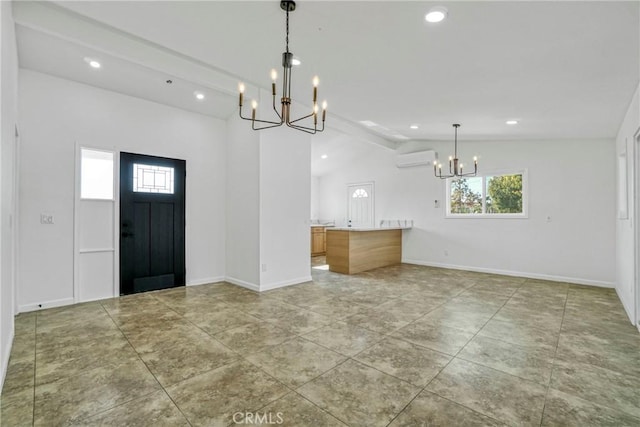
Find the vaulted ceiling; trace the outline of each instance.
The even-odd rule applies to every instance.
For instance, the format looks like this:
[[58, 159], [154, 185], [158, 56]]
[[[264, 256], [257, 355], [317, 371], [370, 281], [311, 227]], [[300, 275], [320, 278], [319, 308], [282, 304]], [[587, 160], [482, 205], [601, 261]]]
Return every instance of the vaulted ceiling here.
[[[407, 139], [451, 139], [451, 122], [461, 122], [466, 140], [503, 139], [614, 138], [639, 79], [640, 63], [639, 3], [626, 1], [462, 2], [382, 1], [301, 1], [291, 16], [290, 49], [303, 63], [294, 69], [294, 97], [304, 103], [311, 101], [311, 76], [320, 75], [319, 99], [327, 99], [330, 111], [329, 123], [359, 133], [376, 142], [392, 146]], [[277, 1], [85, 1], [77, 2], [14, 2], [20, 66], [138, 97], [221, 118], [236, 114], [238, 80], [248, 83], [248, 96], [270, 87], [269, 69], [280, 69], [281, 53], [284, 49], [284, 14]], [[424, 14], [436, 4], [448, 8], [448, 19], [438, 24], [425, 23]], [[92, 71], [82, 59], [97, 58], [104, 66]], [[195, 101], [194, 91], [205, 92], [205, 101]], [[508, 119], [520, 120], [516, 127], [504, 124]], [[362, 121], [375, 122], [379, 127], [369, 129]]]

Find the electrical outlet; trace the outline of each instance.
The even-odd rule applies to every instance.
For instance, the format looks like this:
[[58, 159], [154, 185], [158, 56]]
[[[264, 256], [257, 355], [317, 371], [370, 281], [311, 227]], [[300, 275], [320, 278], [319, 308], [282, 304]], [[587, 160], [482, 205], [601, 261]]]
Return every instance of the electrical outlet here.
[[434, 208], [440, 208], [440, 201], [436, 199], [435, 201], [434, 199]]
[[547, 216], [546, 218], [546, 222], [550, 222], [552, 221], [552, 217], [551, 216]]

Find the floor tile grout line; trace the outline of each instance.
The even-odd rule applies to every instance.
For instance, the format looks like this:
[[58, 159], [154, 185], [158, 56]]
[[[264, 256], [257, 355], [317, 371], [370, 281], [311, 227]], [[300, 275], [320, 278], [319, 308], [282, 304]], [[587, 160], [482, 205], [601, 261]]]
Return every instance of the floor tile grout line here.
[[261, 367], [248, 360], [247, 361], [278, 382], [282, 384], [289, 389], [289, 392], [277, 399], [269, 402], [256, 410], [258, 411], [279, 400], [292, 393], [295, 393], [311, 403], [318, 408], [324, 412], [329, 414], [342, 422], [345, 422], [339, 418], [339, 417], [327, 410], [321, 407], [297, 391], [305, 385], [317, 379], [347, 362], [349, 359], [347, 356], [346, 358], [334, 366], [322, 372], [316, 376], [305, 382], [299, 385], [294, 388], [288, 384], [285, 383], [267, 372]]
[[32, 419], [32, 424], [35, 425], [36, 405], [36, 389], [37, 367], [37, 338], [38, 326], [39, 312], [36, 312], [35, 316], [34, 337], [34, 346], [33, 350], [34, 356], [34, 361], [33, 384], [33, 398]]
[[[388, 423], [387, 427], [399, 416], [400, 416], [419, 395], [426, 391], [426, 392], [433, 393], [432, 391], [426, 390], [433, 380], [444, 371], [449, 364], [455, 359], [457, 354], [464, 348], [464, 346], [453, 356], [447, 354], [447, 356], [451, 356], [451, 358], [420, 390]], [[478, 283], [474, 283], [474, 284], [466, 288], [461, 292], [457, 294], [452, 298], [448, 299], [445, 303], [441, 304], [442, 305], [461, 294], [470, 289], [474, 287]], [[453, 402], [459, 405], [473, 411], [473, 412], [480, 413], [470, 408], [457, 402]], [[465, 345], [465, 346], [478, 334], [474, 335]], [[485, 324], [489, 322], [492, 319], [489, 319]], [[506, 300], [505, 302], [501, 307], [506, 304]], [[500, 309], [495, 312], [497, 313]], [[478, 332], [482, 329], [481, 327]]]
[[557, 339], [554, 353], [552, 361], [551, 374], [550, 373], [549, 383], [546, 389], [545, 395], [541, 417], [540, 422], [540, 427], [542, 425], [547, 404], [547, 401], [553, 379], [553, 371], [554, 373], [559, 344], [562, 334], [562, 326], [564, 322], [564, 318], [566, 313], [566, 308], [569, 297], [570, 286], [567, 286], [567, 289], [564, 302], [562, 319], [560, 324], [560, 328]]
[[[225, 344], [212, 335], [195, 324], [167, 304], [162, 301], [159, 301], [177, 314], [184, 320], [203, 332], [219, 344], [235, 354], [241, 358], [245, 358], [241, 353], [230, 347]], [[168, 387], [181, 383], [195, 377], [212, 371], [220, 368], [226, 366], [230, 365], [239, 361], [238, 359], [223, 365], [214, 368], [203, 371], [196, 375], [189, 377], [168, 385]], [[151, 371], [146, 363], [139, 355], [140, 354], [130, 342], [125, 332], [118, 327], [121, 332], [124, 336], [127, 341], [134, 351], [145, 365], [149, 371]], [[151, 373], [154, 377], [158, 383], [160, 383], [152, 372]], [[174, 400], [169, 396], [172, 401]], [[168, 394], [165, 389], [165, 393]], [[164, 388], [165, 387], [160, 384]]]
[[[585, 401], [595, 405], [607, 408], [613, 411], [623, 413], [634, 418], [638, 418], [640, 421], [640, 417], [633, 414], [628, 413], [627, 411], [612, 407], [607, 404], [596, 402], [577, 395], [559, 390], [561, 392]], [[563, 316], [560, 329], [560, 333], [558, 337], [555, 354], [554, 353], [553, 368], [556, 368], [555, 367], [557, 359], [557, 353], [559, 346], [560, 339], [562, 334], [562, 327], [564, 323], [566, 308], [568, 304], [569, 300], [569, 292], [571, 288], [571, 284], [569, 284], [567, 291], [567, 296], [565, 302], [565, 311], [563, 312]], [[543, 408], [543, 415], [546, 408], [546, 404], [548, 395], [551, 390], [551, 384], [553, 377], [553, 369], [550, 381], [545, 397], [545, 404]], [[584, 363], [597, 368], [605, 369], [609, 370], [609, 369], [588, 363]], [[628, 374], [616, 371], [611, 371], [623, 375], [628, 375]]]
[[[172, 402], [191, 427], [193, 425], [189, 419], [178, 405], [170, 395], [162, 384], [155, 375], [130, 341], [126, 334], [121, 329], [119, 325], [115, 321], [111, 315], [105, 307], [101, 304], [102, 309], [106, 312], [109, 317], [114, 323], [123, 336], [127, 341], [135, 353], [138, 358], [144, 365], [147, 370], [155, 380], [165, 394]], [[128, 402], [134, 401], [133, 399]], [[150, 393], [144, 396], [152, 394]]]
[[280, 345], [285, 342], [300, 338], [306, 341], [319, 346], [339, 355], [345, 357], [345, 359], [328, 369], [318, 374], [318, 375], [299, 385], [294, 387], [284, 382], [263, 369], [262, 367], [256, 364], [243, 355], [240, 355], [246, 362], [251, 364], [272, 379], [286, 387], [290, 391], [277, 399], [268, 402], [264, 405], [255, 411], [260, 411], [260, 410], [292, 393], [296, 394], [308, 401], [316, 407], [342, 422], [348, 425], [336, 415], [321, 407], [298, 392], [300, 388], [309, 383], [342, 365], [350, 359], [349, 357], [314, 342], [301, 336], [295, 335], [279, 344], [275, 344], [267, 347], [274, 347]]
[[[37, 385], [36, 380], [36, 373], [35, 360], [34, 363], [34, 410], [33, 421], [35, 424], [35, 394]], [[101, 413], [114, 408], [130, 402], [138, 398], [137, 397], [126, 401], [114, 406], [98, 412]], [[34, 346], [35, 356], [36, 361], [38, 356], [37, 347], [37, 342]], [[38, 314], [36, 318], [36, 341], [37, 339], [37, 324], [39, 321], [40, 315]], [[86, 419], [98, 413], [79, 418], [76, 420], [81, 420]], [[97, 304], [105, 311], [104, 307], [101, 302]], [[108, 312], [107, 315], [113, 323], [113, 320]], [[61, 381], [65, 378], [62, 378], [53, 382]], [[79, 372], [76, 376], [81, 375], [83, 372]], [[118, 331], [123, 335], [122, 331], [118, 328]], [[135, 348], [133, 348], [129, 342], [128, 342], [134, 351], [135, 353]], [[114, 321], [114, 326], [118, 327], [117, 326]], [[93, 369], [92, 367], [87, 370]]]
[[[518, 290], [523, 286], [524, 282], [523, 282], [500, 307], [483, 325], [474, 335], [474, 336], [469, 339], [466, 344], [461, 347], [455, 355], [453, 355], [446, 365], [441, 368], [436, 375], [435, 374], [432, 378], [410, 402], [393, 418], [389, 424], [391, 424], [401, 413], [405, 411], [410, 404], [417, 396], [426, 391], [431, 393], [438, 394], [426, 389], [449, 365], [456, 359], [458, 354], [475, 338], [488, 322], [492, 320], [495, 315], [502, 309]], [[496, 419], [489, 415], [484, 414], [466, 406], [458, 402], [456, 402], [450, 399], [446, 399], [473, 411], [479, 413], [492, 419]], [[475, 284], [465, 289], [470, 289], [477, 285], [477, 282], [476, 284]], [[502, 371], [495, 370], [497, 371], [502, 373]]]
[[347, 426], [349, 426], [349, 423], [344, 420], [336, 415], [330, 412], [330, 411], [319, 406], [308, 398], [300, 393], [296, 390], [292, 392], [299, 396], [303, 399], [309, 402], [313, 405], [318, 408], [322, 411], [326, 413], [335, 418]]

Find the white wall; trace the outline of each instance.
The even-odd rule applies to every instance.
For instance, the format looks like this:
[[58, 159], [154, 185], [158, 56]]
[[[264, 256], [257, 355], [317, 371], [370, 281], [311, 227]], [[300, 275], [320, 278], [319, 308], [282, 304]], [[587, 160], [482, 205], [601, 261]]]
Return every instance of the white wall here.
[[11, 216], [13, 212], [13, 204], [14, 172], [15, 168], [14, 157], [15, 128], [17, 123], [17, 104], [18, 62], [15, 35], [15, 29], [12, 16], [12, 3], [4, 0], [0, 5], [0, 39], [1, 43], [0, 68], [0, 129], [1, 147], [0, 182], [1, 186], [0, 231], [1, 242], [0, 253], [0, 390], [3, 385], [14, 333], [14, 308], [15, 297], [13, 241], [14, 237], [14, 220]]
[[315, 219], [313, 220], [319, 219], [319, 214], [320, 208], [319, 210], [320, 184], [320, 178], [317, 176], [311, 176], [310, 195], [311, 199], [310, 204], [310, 219]]
[[308, 134], [284, 127], [262, 131], [260, 141], [260, 248], [261, 266], [260, 291], [278, 287], [310, 281], [310, 247], [309, 208], [311, 201], [310, 191], [311, 183], [311, 142]]
[[[75, 144], [145, 154], [184, 159], [187, 165], [186, 196], [186, 256], [187, 284], [204, 283], [224, 279], [225, 269], [226, 125], [224, 121], [38, 73], [21, 68], [19, 85], [21, 134], [19, 265], [18, 303], [21, 310], [67, 303], [73, 300], [73, 261]], [[40, 212], [54, 214], [55, 225], [40, 225]]]
[[[615, 143], [611, 140], [562, 141], [461, 142], [458, 154], [463, 161], [477, 154], [480, 158], [480, 172], [509, 169], [528, 169], [529, 185], [529, 218], [523, 219], [445, 219], [445, 182], [433, 176], [433, 170], [430, 166], [402, 169], [395, 168], [395, 153], [372, 145], [368, 153], [347, 168], [341, 168], [320, 178], [320, 218], [334, 218], [344, 224], [346, 209], [346, 184], [356, 182], [375, 181], [375, 212], [376, 224], [381, 219], [414, 219], [415, 227], [403, 234], [403, 260], [407, 262], [567, 281], [604, 286], [613, 286], [615, 275]], [[453, 148], [452, 141], [427, 143], [412, 142], [404, 145], [404, 150], [434, 149], [446, 160]], [[436, 199], [441, 201], [441, 208], [433, 207]]]
[[[618, 155], [626, 153], [627, 167], [627, 180], [626, 184], [628, 197], [628, 218], [617, 219], [616, 224], [616, 290], [630, 319], [637, 319], [634, 306], [635, 302], [635, 262], [634, 233], [635, 199], [636, 191], [633, 172], [635, 147], [634, 136], [640, 128], [640, 85], [634, 94], [616, 140], [616, 151]], [[635, 171], [636, 175], [640, 171]]]
[[227, 120], [227, 187], [226, 210], [227, 214], [226, 225], [227, 230], [226, 241], [226, 272], [227, 280], [236, 284], [258, 290], [260, 279], [260, 247], [259, 243], [260, 223], [259, 217], [260, 203], [260, 184], [259, 180], [260, 152], [259, 133], [251, 130], [250, 123], [242, 120], [235, 116]]
[[[311, 173], [311, 153], [310, 135], [290, 129], [286, 126], [259, 131], [252, 130], [251, 123], [234, 115], [227, 120], [228, 141], [227, 202], [227, 281], [258, 291], [310, 281], [310, 232], [309, 228]], [[260, 90], [260, 110], [257, 117], [269, 120], [274, 114], [271, 108], [271, 94]]]

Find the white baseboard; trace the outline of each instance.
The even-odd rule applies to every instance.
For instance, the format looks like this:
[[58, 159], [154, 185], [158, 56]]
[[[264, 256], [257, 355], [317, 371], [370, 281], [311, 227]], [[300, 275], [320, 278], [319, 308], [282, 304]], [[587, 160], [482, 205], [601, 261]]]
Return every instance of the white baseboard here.
[[224, 281], [226, 277], [222, 276], [217, 276], [219, 277], [214, 277], [189, 280], [186, 284], [186, 286], [196, 286], [215, 283]]
[[279, 288], [298, 284], [312, 281], [312, 277], [310, 275], [299, 278], [284, 281], [271, 283], [260, 285], [253, 284], [239, 279], [227, 276], [224, 280], [229, 283], [243, 287], [257, 292], [261, 292]]
[[310, 276], [305, 276], [300, 278], [292, 279], [284, 281], [265, 284], [260, 286], [260, 291], [266, 291], [275, 289], [283, 287], [295, 285], [303, 283], [312, 281], [312, 277]]
[[580, 278], [550, 275], [535, 273], [486, 268], [439, 263], [428, 262], [426, 261], [410, 259], [403, 259], [402, 263], [412, 264], [449, 269], [462, 270], [501, 275], [527, 278], [569, 283], [608, 288], [613, 288], [615, 287], [614, 283], [610, 282], [597, 281]]
[[73, 304], [75, 303], [74, 298], [66, 298], [62, 299], [56, 300], [39, 303], [20, 305], [18, 308], [19, 313], [40, 310], [48, 308], [58, 307]]
[[9, 336], [7, 348], [4, 351], [2, 362], [0, 377], [0, 392], [2, 391], [6, 374], [8, 367], [9, 360], [14, 339], [15, 325], [12, 326]]
[[243, 287], [254, 291], [258, 292], [261, 290], [260, 289], [259, 285], [258, 285], [238, 279], [228, 276], [226, 276], [224, 280], [225, 281], [229, 283]]

